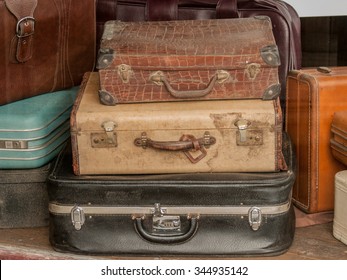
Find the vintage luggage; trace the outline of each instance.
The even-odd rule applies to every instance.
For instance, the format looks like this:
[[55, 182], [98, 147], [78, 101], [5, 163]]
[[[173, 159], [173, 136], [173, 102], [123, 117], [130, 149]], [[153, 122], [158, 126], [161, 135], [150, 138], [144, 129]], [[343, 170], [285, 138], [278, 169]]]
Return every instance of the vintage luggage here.
[[68, 149], [62, 152], [52, 173], [48, 178], [49, 207], [50, 215], [50, 243], [56, 251], [90, 254], [192, 255], [196, 254], [205, 255], [274, 255], [284, 253], [291, 245], [295, 229], [295, 217], [291, 201], [291, 191], [295, 176], [295, 168], [292, 164], [293, 159], [290, 142], [284, 137], [283, 151], [288, 165], [288, 171], [261, 173], [215, 173], [140, 175], [111, 175], [75, 176], [71, 167], [72, 160]]
[[346, 110], [342, 111], [335, 112], [333, 116], [332, 124], [331, 125], [331, 129], [330, 146], [333, 157], [340, 162], [347, 166], [347, 107]]
[[0, 107], [0, 169], [19, 169], [36, 168], [46, 164], [54, 158], [60, 151], [64, 143], [70, 139], [70, 124], [69, 122], [71, 110], [75, 100], [79, 86], [64, 90], [40, 95], [29, 98], [1, 106]]
[[285, 89], [288, 70], [301, 68], [301, 35], [300, 19], [294, 8], [286, 2], [275, 0], [173, 0], [167, 1], [149, 0], [97, 0], [97, 46], [102, 36], [105, 21], [113, 20], [132, 21], [183, 20], [210, 19], [219, 18], [242, 18], [258, 16], [267, 16], [271, 18], [275, 40], [279, 50], [281, 64], [279, 67], [279, 78], [281, 85], [281, 104], [283, 109], [285, 105]]
[[74, 171], [76, 175], [94, 174], [131, 174], [205, 172], [242, 172], [261, 171], [265, 172], [278, 171], [286, 168], [281, 150], [282, 138], [282, 117], [278, 99], [266, 101], [260, 100], [187, 101], [178, 103], [174, 102], [132, 104], [121, 104], [121, 106], [105, 106], [100, 104], [98, 96], [98, 72], [87, 73], [71, 114], [71, 131]]
[[192, 20], [141, 22], [108, 21], [105, 25], [97, 65], [100, 77], [100, 101], [107, 105], [115, 105], [121, 103], [127, 103], [213, 99], [243, 99], [256, 98], [265, 100], [274, 99], [280, 95], [280, 85], [278, 75], [278, 67], [280, 63], [279, 53], [273, 35], [271, 22], [269, 17], [258, 17], [235, 19]]
[[297, 171], [297, 178], [293, 188], [293, 201], [299, 208], [308, 213], [312, 213], [333, 210], [334, 206], [334, 175], [346, 167], [334, 159], [330, 149], [330, 130], [334, 112], [347, 109], [347, 95], [345, 94], [347, 89], [347, 67], [336, 67], [328, 68], [320, 67], [320, 68], [296, 70], [290, 72], [288, 76], [287, 93], [287, 100], [286, 129], [291, 138], [296, 149], [296, 153], [298, 162]]
[[23, 170], [24, 169], [14, 169], [10, 170], [0, 169], [0, 178], [1, 182], [0, 187], [0, 228], [16, 228], [39, 227], [48, 226], [49, 220], [48, 202], [47, 183], [47, 178], [54, 164], [54, 159], [52, 161], [41, 167]]
[[43, 1], [33, 0], [1, 0], [0, 5], [1, 30], [0, 35], [0, 93], [0, 105], [5, 104], [44, 93], [57, 91], [79, 85], [85, 72], [93, 70], [95, 59], [95, 20], [95, 0], [47, 0]]
[[334, 212], [333, 229], [333, 233], [334, 237], [342, 242], [347, 245], [347, 221], [346, 217], [347, 213], [347, 170], [343, 170], [336, 173], [335, 178], [335, 198], [334, 205], [335, 207]]

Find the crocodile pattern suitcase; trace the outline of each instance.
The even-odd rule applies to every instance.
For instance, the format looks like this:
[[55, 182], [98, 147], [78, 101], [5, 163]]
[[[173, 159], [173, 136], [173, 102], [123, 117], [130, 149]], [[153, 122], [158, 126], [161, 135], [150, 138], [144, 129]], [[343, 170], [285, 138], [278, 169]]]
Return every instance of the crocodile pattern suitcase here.
[[205, 172], [272, 172], [287, 169], [281, 150], [282, 140], [282, 116], [278, 98], [274, 100], [252, 100], [194, 101], [131, 104], [121, 104], [117, 106], [103, 106], [98, 99], [98, 72], [87, 73], [71, 114], [71, 135], [75, 175], [114, 174], [131, 174]]
[[100, 48], [97, 67], [100, 75], [100, 101], [107, 105], [115, 105], [121, 103], [129, 103], [190, 100], [233, 99], [261, 99], [266, 100], [273, 99], [279, 96], [281, 90], [278, 75], [278, 67], [280, 63], [279, 53], [274, 39], [270, 17], [259, 17], [231, 19], [194, 20], [139, 22], [108, 21], [105, 26]]
[[293, 200], [297, 207], [308, 213], [313, 213], [326, 211], [330, 211], [334, 209], [334, 177], [337, 172], [342, 170], [346, 167], [333, 157], [330, 147], [331, 128], [334, 112], [347, 110], [347, 96], [345, 93], [347, 90], [347, 67], [332, 67], [330, 68], [320, 67], [291, 71], [288, 76], [287, 97], [286, 130], [291, 138], [295, 147], [298, 162], [297, 169], [297, 179], [293, 188]]
[[70, 139], [70, 115], [79, 87], [74, 87], [69, 89], [50, 93], [43, 94], [1, 106], [0, 107], [0, 169], [24, 169], [37, 168], [46, 164], [52, 160], [59, 152], [62, 148], [65, 142]]
[[156, 0], [97, 0], [96, 14], [97, 24], [97, 50], [99, 50], [100, 42], [104, 27], [105, 22], [110, 20], [133, 21], [198, 20], [196, 19], [235, 18], [244, 18], [258, 16], [267, 16], [271, 18], [275, 40], [279, 50], [281, 64], [279, 67], [279, 78], [281, 85], [281, 104], [283, 109], [285, 105], [286, 79], [289, 70], [301, 68], [301, 24], [299, 16], [293, 7], [284, 1], [276, 0], [168, 0], [164, 1]]
[[295, 228], [295, 216], [291, 201], [291, 192], [295, 176], [294, 158], [288, 138], [284, 135], [283, 151], [288, 167], [288, 171], [259, 173], [210, 173], [143, 175], [111, 175], [77, 176], [73, 174], [71, 152], [68, 148], [61, 153], [54, 169], [48, 178], [49, 209], [50, 215], [50, 243], [56, 251], [81, 254], [164, 255], [278, 255], [288, 250], [293, 240]]

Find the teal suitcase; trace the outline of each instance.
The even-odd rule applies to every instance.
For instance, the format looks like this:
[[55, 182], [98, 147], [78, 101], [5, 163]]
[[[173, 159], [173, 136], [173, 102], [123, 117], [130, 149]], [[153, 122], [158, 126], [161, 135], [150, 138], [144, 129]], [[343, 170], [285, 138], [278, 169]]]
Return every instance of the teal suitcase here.
[[21, 169], [38, 168], [50, 162], [61, 150], [63, 146], [70, 137], [70, 114], [79, 87], [74, 87], [69, 89], [45, 94], [4, 105], [0, 107], [0, 169]]

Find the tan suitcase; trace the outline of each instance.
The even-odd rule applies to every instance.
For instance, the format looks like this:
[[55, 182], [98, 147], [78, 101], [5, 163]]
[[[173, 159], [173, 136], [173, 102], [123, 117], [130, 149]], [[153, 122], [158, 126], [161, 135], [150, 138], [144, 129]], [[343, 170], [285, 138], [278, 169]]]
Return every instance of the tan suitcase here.
[[85, 174], [140, 174], [168, 173], [209, 172], [272, 172], [286, 169], [281, 150], [282, 140], [282, 115], [278, 99], [266, 101], [257, 100], [192, 101], [133, 104], [121, 104], [117, 106], [105, 106], [100, 103], [98, 97], [98, 73], [94, 72], [85, 77], [71, 115], [71, 129], [74, 171], [76, 175]]
[[282, 140], [282, 116], [279, 104], [279, 99], [266, 101], [256, 100], [192, 101], [132, 104], [121, 104], [117, 106], [105, 106], [100, 104], [98, 96], [99, 81], [98, 74], [94, 72], [86, 75], [72, 112], [71, 119], [71, 130], [74, 173], [78, 175], [85, 174], [142, 174], [165, 173], [218, 172], [272, 172], [286, 169], [281, 150]]
[[334, 237], [342, 242], [347, 245], [347, 218], [346, 220], [347, 212], [347, 170], [342, 170], [344, 171], [337, 172], [335, 176], [335, 199], [334, 203], [335, 207], [334, 214], [333, 229], [333, 233]]
[[293, 188], [293, 200], [296, 206], [307, 213], [313, 213], [334, 210], [334, 177], [337, 172], [342, 170], [346, 167], [334, 159], [330, 149], [331, 125], [334, 112], [347, 109], [347, 67], [334, 67], [330, 68], [319, 67], [321, 68], [304, 69], [291, 71], [288, 76], [287, 81], [286, 129], [293, 142], [296, 150], [297, 163], [297, 178]]

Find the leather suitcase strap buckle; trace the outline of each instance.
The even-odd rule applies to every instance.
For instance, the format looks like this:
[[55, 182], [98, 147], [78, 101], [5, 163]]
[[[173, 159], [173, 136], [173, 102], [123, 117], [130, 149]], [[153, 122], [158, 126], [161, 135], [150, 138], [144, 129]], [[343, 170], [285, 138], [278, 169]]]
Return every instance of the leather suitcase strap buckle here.
[[33, 15], [37, 5], [37, 0], [29, 0], [25, 1], [17, 0], [6, 0], [5, 3], [8, 10], [15, 16], [17, 20], [15, 32], [15, 36], [12, 40], [11, 45], [11, 51], [13, 55], [16, 62], [23, 63], [29, 60], [32, 56], [32, 52], [33, 38], [35, 27], [35, 19]]

